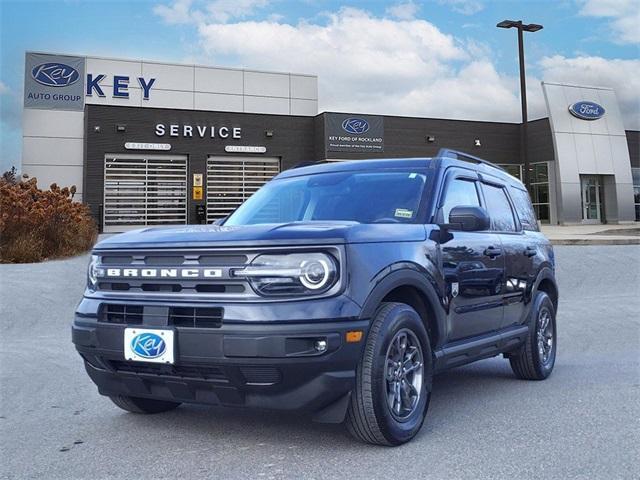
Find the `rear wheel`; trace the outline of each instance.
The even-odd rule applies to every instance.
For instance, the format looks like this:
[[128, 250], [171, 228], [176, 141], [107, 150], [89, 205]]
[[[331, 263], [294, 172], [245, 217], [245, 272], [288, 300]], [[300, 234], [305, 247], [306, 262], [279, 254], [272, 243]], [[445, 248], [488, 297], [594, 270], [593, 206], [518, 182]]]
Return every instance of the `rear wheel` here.
[[419, 431], [424, 421], [430, 399], [432, 379], [432, 360], [429, 339], [422, 320], [416, 311], [408, 305], [400, 303], [383, 303], [373, 319], [362, 356], [357, 367], [356, 384], [347, 413], [346, 425], [351, 434], [364, 442], [389, 446], [402, 444], [412, 439]]
[[529, 333], [525, 343], [519, 351], [512, 353], [509, 359], [512, 369], [518, 378], [530, 380], [544, 380], [550, 375], [554, 367], [557, 347], [555, 309], [551, 300], [545, 292], [537, 292], [533, 302], [529, 320], [530, 324]]
[[109, 397], [113, 403], [122, 409], [133, 413], [146, 414], [151, 414], [160, 413], [172, 410], [178, 407], [181, 403], [166, 401], [119, 395], [117, 396], [109, 396]]

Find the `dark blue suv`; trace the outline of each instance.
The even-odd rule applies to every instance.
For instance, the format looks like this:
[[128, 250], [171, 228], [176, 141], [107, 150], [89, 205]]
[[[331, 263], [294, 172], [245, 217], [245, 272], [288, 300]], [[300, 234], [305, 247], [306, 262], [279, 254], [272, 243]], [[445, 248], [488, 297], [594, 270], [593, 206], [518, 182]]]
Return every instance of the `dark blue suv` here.
[[414, 437], [423, 423], [431, 397], [433, 375], [449, 368], [503, 353], [520, 379], [542, 380], [552, 372], [556, 354], [556, 317], [558, 298], [552, 246], [540, 232], [528, 194], [521, 182], [484, 160], [445, 149], [435, 158], [375, 160], [315, 164], [288, 170], [274, 178], [219, 225], [143, 229], [107, 238], [95, 247], [89, 267], [87, 288], [73, 321], [73, 341], [93, 382], [120, 407], [136, 413], [159, 413], [185, 402], [302, 411], [321, 422], [345, 422], [352, 435], [373, 444], [398, 445]]

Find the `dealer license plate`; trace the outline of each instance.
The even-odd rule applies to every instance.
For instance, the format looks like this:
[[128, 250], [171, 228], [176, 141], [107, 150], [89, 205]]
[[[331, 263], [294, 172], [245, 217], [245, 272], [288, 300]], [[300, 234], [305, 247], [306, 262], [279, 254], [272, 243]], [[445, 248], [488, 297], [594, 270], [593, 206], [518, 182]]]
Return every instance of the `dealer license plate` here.
[[131, 361], [150, 362], [155, 363], [174, 364], [174, 330], [163, 329], [125, 328], [124, 333], [124, 356], [126, 360]]

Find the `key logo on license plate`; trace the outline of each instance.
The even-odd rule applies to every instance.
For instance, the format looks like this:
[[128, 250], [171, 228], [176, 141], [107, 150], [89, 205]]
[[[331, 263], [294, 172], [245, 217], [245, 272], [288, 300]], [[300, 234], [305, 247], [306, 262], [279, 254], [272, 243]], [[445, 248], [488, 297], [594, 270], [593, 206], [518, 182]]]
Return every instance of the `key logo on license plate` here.
[[174, 363], [173, 344], [174, 331], [170, 330], [161, 330], [126, 328], [124, 336], [124, 353], [127, 360], [152, 362], [159, 363]]

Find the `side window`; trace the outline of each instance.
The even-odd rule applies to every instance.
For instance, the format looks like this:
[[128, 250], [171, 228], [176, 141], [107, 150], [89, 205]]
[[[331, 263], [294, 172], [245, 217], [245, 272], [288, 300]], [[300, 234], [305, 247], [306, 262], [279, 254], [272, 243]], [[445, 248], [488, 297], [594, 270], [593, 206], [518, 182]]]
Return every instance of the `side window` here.
[[523, 226], [524, 230], [534, 231], [538, 231], [538, 224], [535, 215], [528, 193], [524, 190], [512, 187], [510, 189], [512, 199], [517, 213]]
[[483, 188], [487, 209], [492, 222], [492, 229], [496, 231], [511, 232], [516, 231], [516, 227], [513, 212], [507, 196], [506, 191], [502, 188], [487, 184], [483, 184]]
[[476, 186], [476, 182], [468, 180], [458, 179], [453, 179], [447, 186], [444, 201], [442, 208], [443, 220], [448, 223], [449, 219], [449, 214], [452, 209], [457, 206], [480, 206], [478, 194]]

